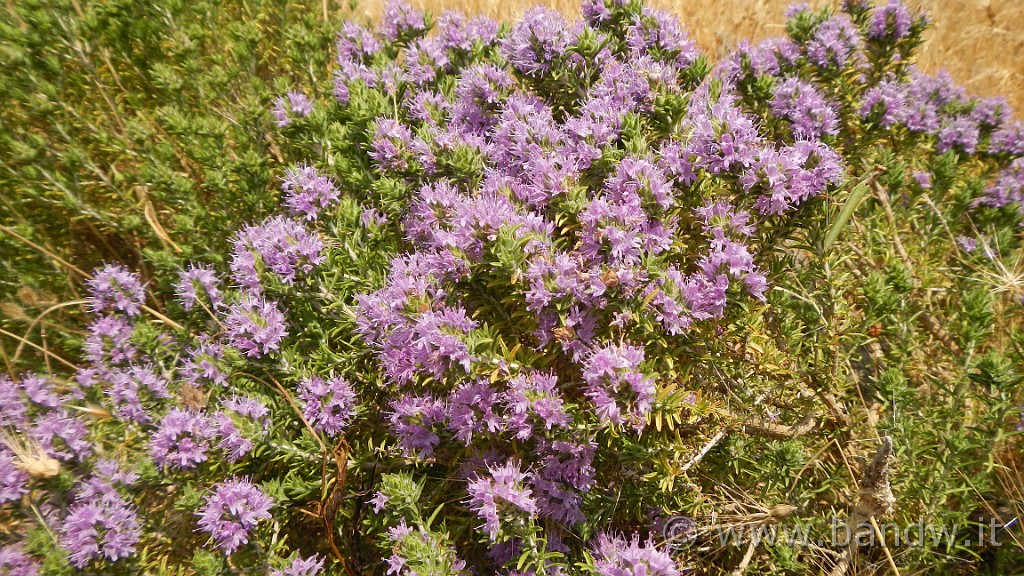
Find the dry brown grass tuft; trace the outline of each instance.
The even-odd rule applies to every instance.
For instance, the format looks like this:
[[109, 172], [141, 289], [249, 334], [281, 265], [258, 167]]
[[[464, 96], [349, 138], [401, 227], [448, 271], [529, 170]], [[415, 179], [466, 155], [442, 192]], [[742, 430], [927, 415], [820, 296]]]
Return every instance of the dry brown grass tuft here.
[[[934, 73], [944, 68], [973, 94], [980, 96], [1006, 96], [1020, 115], [1024, 115], [1024, 3], [1019, 0], [911, 0], [910, 4], [925, 9], [934, 22], [918, 60], [923, 69]], [[720, 57], [745, 39], [754, 40], [783, 33], [784, 10], [793, 0], [649, 0], [651, 4], [677, 14], [692, 36], [713, 57]], [[412, 5], [438, 12], [448, 9], [456, 9], [471, 14], [481, 14], [500, 19], [514, 19], [526, 8], [538, 3], [549, 5], [567, 14], [578, 12], [579, 1], [572, 0], [409, 0]], [[375, 18], [380, 12], [385, 0], [362, 0], [355, 12], [363, 17]], [[830, 2], [815, 0], [808, 4], [819, 6]]]

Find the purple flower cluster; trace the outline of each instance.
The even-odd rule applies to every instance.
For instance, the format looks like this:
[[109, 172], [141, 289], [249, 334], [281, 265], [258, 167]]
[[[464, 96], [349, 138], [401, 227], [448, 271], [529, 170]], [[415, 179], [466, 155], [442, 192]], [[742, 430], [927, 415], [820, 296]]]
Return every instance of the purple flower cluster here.
[[884, 128], [890, 128], [896, 123], [901, 121], [903, 111], [906, 106], [906, 95], [901, 84], [893, 80], [884, 80], [871, 87], [865, 92], [859, 112], [862, 118], [876, 123]]
[[156, 430], [151, 437], [149, 451], [151, 457], [156, 464], [162, 468], [191, 469], [206, 460], [211, 441], [216, 434], [215, 424], [206, 415], [178, 408], [174, 408], [161, 419]]
[[104, 497], [117, 496], [117, 487], [129, 487], [138, 480], [139, 474], [133, 471], [125, 471], [117, 460], [103, 459], [95, 463], [92, 476], [81, 482], [77, 487], [76, 500], [82, 502]]
[[900, 0], [889, 0], [888, 4], [875, 8], [868, 29], [868, 37], [874, 39], [883, 39], [891, 41], [898, 40], [907, 36], [913, 23], [913, 17], [909, 9]]
[[170, 394], [167, 381], [161, 376], [157, 374], [153, 366], [146, 364], [138, 364], [126, 369], [118, 369], [111, 371], [107, 377], [109, 384], [105, 391], [107, 396], [114, 406], [114, 413], [122, 419], [133, 421], [144, 424], [152, 420], [148, 406], [161, 399], [169, 398]]
[[986, 188], [984, 196], [979, 199], [979, 203], [987, 206], [1000, 207], [1012, 205], [1016, 205], [1022, 217], [1024, 217], [1024, 157], [1020, 157], [1013, 160], [1009, 166], [997, 174], [992, 184]]
[[85, 356], [94, 365], [107, 367], [118, 365], [126, 365], [135, 358], [136, 350], [130, 339], [134, 331], [134, 326], [131, 321], [123, 317], [115, 315], [108, 315], [99, 317], [88, 326], [88, 333], [84, 345]]
[[89, 431], [85, 423], [64, 409], [56, 409], [47, 411], [37, 416], [28, 434], [42, 449], [49, 457], [64, 461], [83, 460], [92, 453], [92, 444], [88, 437]]
[[500, 41], [501, 50], [506, 59], [520, 72], [527, 76], [541, 75], [547, 73], [552, 61], [562, 56], [569, 42], [567, 31], [569, 27], [560, 13], [550, 8], [539, 6], [527, 10], [520, 21], [516, 23], [510, 35]]
[[0, 574], [7, 576], [35, 576], [39, 574], [40, 564], [25, 553], [21, 545], [16, 544], [0, 547]]
[[428, 28], [425, 14], [400, 1], [392, 0], [386, 4], [381, 19], [379, 30], [384, 39], [391, 42], [400, 41], [405, 41], [423, 34]]
[[860, 62], [863, 41], [857, 28], [846, 14], [837, 14], [825, 20], [818, 25], [812, 37], [804, 47], [806, 58], [813, 64], [824, 70], [840, 70], [856, 65]]
[[593, 553], [596, 572], [602, 576], [677, 576], [681, 574], [675, 562], [669, 554], [656, 549], [652, 543], [640, 544], [638, 536], [634, 535], [631, 541], [620, 536], [603, 534], [596, 539]]
[[[215, 309], [223, 303], [223, 299], [219, 286], [219, 280], [216, 273], [212, 267], [208, 266], [190, 264], [187, 269], [182, 270], [179, 274], [179, 279], [175, 286], [176, 294], [184, 309], [189, 311], [199, 302], [205, 300], [210, 309]], [[201, 295], [206, 295], [204, 299]]]
[[[653, 408], [659, 375], [640, 342], [680, 336], [725, 317], [733, 297], [764, 298], [767, 282], [750, 241], [755, 232], [753, 210], [780, 216], [841, 182], [845, 172], [838, 155], [820, 141], [838, 130], [838, 110], [813, 84], [795, 80], [780, 88], [776, 113], [792, 127], [793, 142], [781, 146], [764, 135], [755, 115], [745, 112], [730, 86], [719, 93], [703, 82], [694, 93], [682, 80], [702, 58], [674, 19], [645, 7], [623, 19], [609, 16], [627, 10], [625, 3], [589, 3], [588, 23], [568, 25], [557, 13], [534, 8], [496, 43], [505, 61], [459, 65], [464, 44], [448, 26], [457, 19], [441, 18], [441, 47], [423, 38], [406, 38], [399, 52], [401, 92], [384, 81], [383, 71], [358, 46], [387, 44], [390, 34], [343, 33], [343, 66], [351, 70], [349, 83], [361, 80], [397, 101], [394, 111], [370, 125], [368, 154], [376, 170], [406, 183], [411, 193], [401, 224], [410, 251], [392, 259], [384, 287], [356, 297], [358, 332], [377, 353], [383, 375], [403, 393], [389, 402], [389, 426], [404, 454], [423, 460], [469, 452], [489, 455], [463, 462], [471, 477], [470, 508], [480, 517], [490, 540], [505, 540], [514, 517], [522, 527], [540, 517], [571, 526], [585, 520], [584, 501], [596, 482], [594, 431], [609, 427], [643, 428]], [[555, 371], [515, 365], [493, 351], [494, 335], [559, 360]], [[678, 124], [641, 145], [626, 143], [649, 125], [663, 99], [685, 96]], [[435, 89], [432, 78], [441, 70], [459, 78], [452, 91]], [[707, 197], [696, 185], [709, 177], [720, 183], [721, 197]], [[457, 170], [467, 156], [483, 164], [468, 177]], [[794, 62], [800, 50], [792, 46], [778, 61]]]
[[386, 375], [398, 384], [408, 383], [422, 370], [438, 380], [457, 366], [468, 372], [473, 358], [463, 336], [476, 327], [476, 323], [469, 319], [464, 308], [458, 305], [445, 305], [442, 299], [443, 293], [434, 285], [435, 279], [453, 275], [462, 265], [448, 255], [431, 256], [418, 254], [393, 260], [389, 286], [373, 294], [357, 296], [360, 334], [379, 347]]
[[320, 574], [325, 560], [316, 555], [306, 558], [296, 556], [289, 565], [283, 568], [271, 571], [271, 576], [316, 576]]
[[20, 500], [22, 496], [28, 492], [27, 484], [29, 480], [29, 475], [22, 470], [16, 457], [4, 447], [0, 446], [0, 505], [9, 502], [14, 502]]
[[226, 553], [230, 554], [249, 541], [251, 531], [261, 521], [271, 519], [270, 510], [274, 504], [273, 500], [247, 479], [234, 477], [215, 486], [211, 494], [206, 497], [204, 504], [198, 512], [198, 527], [212, 538], [216, 546]]
[[383, 560], [387, 565], [386, 576], [415, 576], [421, 574], [443, 574], [457, 576], [467, 575], [466, 562], [458, 558], [454, 550], [445, 542], [432, 533], [422, 527], [415, 528], [408, 526], [403, 518], [399, 523], [388, 528], [386, 534], [386, 540], [392, 552], [391, 556]]
[[288, 335], [284, 314], [280, 310], [275, 302], [259, 296], [244, 295], [240, 301], [230, 306], [224, 322], [229, 342], [249, 357], [260, 357], [279, 349], [281, 341]]
[[284, 193], [284, 203], [293, 215], [300, 216], [306, 220], [312, 221], [317, 219], [320, 212], [339, 200], [339, 192], [334, 182], [329, 178], [320, 174], [315, 168], [309, 165], [303, 165], [288, 171], [282, 183], [282, 189]]
[[128, 316], [138, 315], [145, 298], [144, 286], [136, 275], [123, 266], [109, 264], [95, 272], [94, 276], [87, 281], [90, 293], [90, 309], [97, 314], [116, 313], [122, 313]]
[[824, 136], [834, 136], [838, 131], [838, 115], [833, 106], [817, 92], [814, 86], [795, 77], [790, 77], [783, 80], [775, 89], [775, 96], [772, 102], [772, 112], [780, 117], [787, 119], [791, 124], [794, 136], [798, 138], [818, 139]]
[[69, 562], [77, 568], [83, 569], [96, 559], [102, 558], [111, 561], [115, 561], [129, 557], [136, 552], [136, 547], [141, 537], [141, 528], [137, 518], [135, 508], [115, 492], [110, 492], [99, 498], [92, 498], [75, 504], [70, 508], [61, 528], [60, 543], [69, 553]]
[[340, 377], [333, 377], [326, 380], [316, 375], [300, 381], [298, 387], [298, 397], [302, 404], [304, 417], [314, 429], [333, 437], [338, 436], [348, 427], [355, 415], [356, 405], [356, 393], [348, 381]]
[[272, 112], [278, 127], [286, 127], [290, 125], [294, 116], [307, 117], [313, 112], [313, 104], [305, 94], [298, 92], [292, 91], [283, 96], [279, 97], [274, 100]]
[[605, 346], [594, 348], [585, 365], [582, 376], [587, 385], [586, 394], [594, 404], [596, 412], [601, 421], [614, 425], [630, 422], [634, 428], [641, 429], [645, 426], [645, 416], [649, 413], [654, 397], [655, 385], [652, 379], [640, 370], [644, 357], [644, 349], [638, 346], [609, 344]]
[[531, 496], [531, 490], [525, 486], [526, 474], [520, 471], [520, 462], [509, 462], [504, 465], [488, 467], [488, 474], [470, 481], [468, 488], [470, 507], [484, 523], [483, 529], [492, 541], [497, 541], [501, 530], [501, 524], [522, 516], [532, 518], [537, 512], [536, 500]]
[[392, 171], [403, 171], [408, 168], [414, 157], [412, 149], [412, 134], [408, 127], [393, 119], [382, 118], [378, 120], [371, 144], [372, 148], [370, 156], [381, 169]]
[[323, 243], [317, 234], [309, 231], [300, 222], [281, 216], [274, 216], [259, 225], [248, 226], [239, 231], [234, 242], [230, 266], [235, 280], [241, 286], [257, 293], [262, 289], [260, 272], [265, 271], [274, 273], [283, 283], [292, 285], [300, 272], [306, 274], [322, 261]]
[[194, 345], [188, 348], [184, 359], [178, 371], [178, 375], [186, 382], [195, 387], [200, 387], [206, 384], [223, 387], [228, 386], [228, 368], [224, 364], [224, 344], [204, 335], [197, 339]]

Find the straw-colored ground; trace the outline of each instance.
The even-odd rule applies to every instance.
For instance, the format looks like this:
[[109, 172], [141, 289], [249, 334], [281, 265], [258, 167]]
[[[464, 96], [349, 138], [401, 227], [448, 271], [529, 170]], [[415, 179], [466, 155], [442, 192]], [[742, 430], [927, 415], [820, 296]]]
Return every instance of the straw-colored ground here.
[[[1024, 116], [1024, 0], [911, 0], [909, 4], [925, 9], [934, 23], [918, 61], [925, 70], [934, 72], [944, 68], [973, 94], [985, 96], [1005, 95], [1014, 106], [1018, 117]], [[714, 56], [724, 54], [744, 38], [754, 40], [783, 33], [784, 10], [794, 0], [649, 0], [651, 4], [673, 12], [685, 23], [692, 37]], [[409, 0], [413, 5], [437, 12], [446, 9], [457, 9], [469, 13], [481, 13], [500, 19], [514, 18], [527, 7], [539, 3], [548, 4], [568, 14], [578, 12], [578, 0]], [[360, 0], [357, 11], [370, 18], [378, 14], [385, 0]], [[818, 0], [812, 6], [826, 3]]]

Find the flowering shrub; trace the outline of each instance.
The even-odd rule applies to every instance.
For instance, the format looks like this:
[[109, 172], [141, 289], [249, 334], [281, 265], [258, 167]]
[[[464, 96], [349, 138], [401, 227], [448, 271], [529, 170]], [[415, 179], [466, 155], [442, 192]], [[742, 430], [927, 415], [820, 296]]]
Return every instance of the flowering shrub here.
[[[281, 173], [281, 213], [242, 227], [225, 257], [191, 263], [162, 286], [175, 292], [163, 308], [145, 304], [151, 287], [122, 265], [107, 264], [88, 280], [91, 321], [78, 368], [69, 378], [23, 374], [0, 382], [0, 423], [13, 429], [0, 452], [0, 501], [12, 518], [0, 565], [10, 573], [59, 572], [61, 562], [102, 573], [217, 574], [233, 570], [309, 575], [318, 573], [679, 575], [705, 558], [665, 540], [660, 528], [670, 516], [706, 511], [718, 487], [699, 485], [699, 466], [770, 498], [814, 494], [809, 482], [833, 482], [846, 455], [814, 468], [795, 444], [804, 414], [826, 397], [834, 427], [817, 432], [825, 453], [848, 418], [832, 396], [843, 392], [858, 328], [892, 317], [919, 283], [908, 261], [862, 278], [863, 311], [829, 290], [839, 240], [868, 190], [877, 195], [864, 219], [893, 214], [891, 204], [920, 205], [949, 198], [961, 220], [939, 218], [951, 245], [993, 244], [1020, 225], [1022, 130], [1001, 102], [972, 99], [945, 78], [919, 74], [910, 62], [927, 20], [895, 2], [877, 8], [849, 1], [841, 12], [792, 8], [786, 37], [746, 46], [713, 67], [672, 18], [635, 1], [585, 0], [580, 22], [537, 7], [512, 26], [446, 13], [436, 18], [393, 3], [374, 31], [346, 22], [337, 41], [337, 69], [324, 98], [288, 91], [269, 110], [291, 155], [307, 159]], [[993, 299], [974, 291], [948, 346], [989, 352]], [[1020, 392], [1007, 364], [992, 355], [963, 369], [1003, 384], [1001, 404], [991, 408], [992, 437], [1005, 440], [1007, 407]], [[757, 428], [780, 475], [758, 480], [740, 465], [757, 446]], [[873, 382], [879, 392], [909, 393], [891, 367]], [[724, 436], [719, 429], [741, 437], [701, 462]], [[984, 266], [975, 256], [954, 254], [958, 266]], [[1002, 289], [1019, 300], [1020, 284]]]

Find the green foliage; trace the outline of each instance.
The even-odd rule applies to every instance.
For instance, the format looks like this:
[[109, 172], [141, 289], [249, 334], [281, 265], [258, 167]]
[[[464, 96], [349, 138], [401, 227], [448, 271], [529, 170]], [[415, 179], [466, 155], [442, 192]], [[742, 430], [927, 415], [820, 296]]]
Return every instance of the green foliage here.
[[[293, 161], [285, 144], [278, 142], [267, 110], [272, 98], [291, 88], [314, 94], [331, 89], [309, 71], [329, 69], [337, 16], [325, 21], [320, 2], [298, 3], [280, 0], [244, 0], [240, 2], [119, 0], [99, 3], [74, 0], [33, 0], [4, 5], [0, 19], [0, 97], [5, 103], [0, 112], [0, 222], [0, 301], [16, 304], [18, 313], [34, 318], [55, 303], [80, 299], [79, 276], [65, 262], [87, 271], [106, 261], [123, 261], [142, 271], [155, 295], [167, 289], [168, 272], [193, 259], [214, 260], [226, 252], [232, 229], [261, 218], [277, 206], [277, 183], [283, 166]], [[51, 348], [73, 350], [77, 310], [65, 306], [49, 316], [43, 328]], [[14, 309], [4, 312], [3, 327], [22, 333], [26, 324], [12, 324]], [[37, 329], [25, 333], [33, 343], [44, 344]]]

